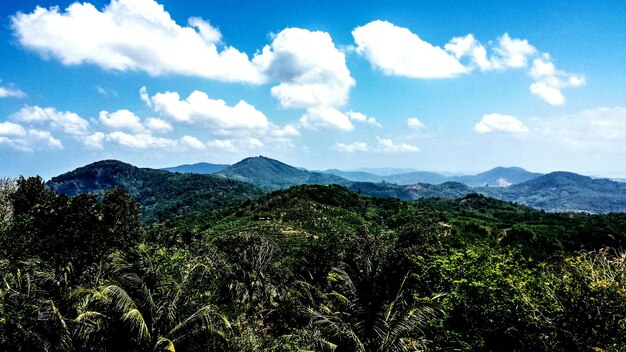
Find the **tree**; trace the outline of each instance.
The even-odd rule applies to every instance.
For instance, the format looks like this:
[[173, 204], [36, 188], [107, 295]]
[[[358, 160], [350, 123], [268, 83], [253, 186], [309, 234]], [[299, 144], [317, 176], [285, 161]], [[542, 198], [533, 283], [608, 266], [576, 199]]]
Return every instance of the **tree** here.
[[159, 281], [150, 262], [151, 258], [145, 256], [139, 260], [129, 261], [121, 252], [116, 252], [111, 257], [109, 278], [95, 288], [83, 291], [84, 297], [79, 307], [79, 314], [76, 319], [78, 326], [77, 334], [84, 347], [97, 348], [104, 350], [163, 351], [185, 350], [196, 344], [201, 344], [205, 347], [225, 346], [228, 342], [228, 333], [231, 324], [215, 305], [205, 304], [191, 309], [194, 305], [188, 291], [203, 278], [206, 268], [200, 264], [195, 265], [187, 270], [180, 282], [164, 284]]
[[421, 350], [425, 348], [424, 332], [420, 329], [434, 316], [435, 311], [432, 307], [429, 300], [424, 304], [417, 305], [406, 299], [405, 290], [408, 273], [398, 282], [394, 282], [393, 275], [389, 276], [393, 264], [390, 260], [394, 248], [390, 240], [361, 231], [358, 242], [353, 246], [354, 253], [340, 267], [332, 269], [328, 276], [329, 289], [321, 294], [322, 302], [319, 307], [309, 309], [313, 324], [319, 328], [324, 339], [324, 345], [329, 346], [336, 351], [350, 351], [369, 352]]

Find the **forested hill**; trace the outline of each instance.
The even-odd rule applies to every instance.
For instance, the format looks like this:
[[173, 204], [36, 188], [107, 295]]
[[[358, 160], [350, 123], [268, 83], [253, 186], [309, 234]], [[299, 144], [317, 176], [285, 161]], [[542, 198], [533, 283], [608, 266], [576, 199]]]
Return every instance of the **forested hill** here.
[[211, 175], [171, 173], [167, 171], [145, 168], [139, 168], [129, 164], [114, 160], [103, 160], [85, 166], [53, 178], [46, 183], [49, 188], [60, 193], [71, 195], [82, 193], [102, 193], [106, 190], [115, 187], [120, 187], [130, 194], [133, 199], [141, 205], [142, 217], [149, 222], [174, 216], [187, 212], [204, 211], [232, 205], [247, 199], [260, 196], [263, 192], [258, 188], [250, 184]]
[[551, 211], [583, 211], [596, 213], [613, 212], [626, 212], [626, 184], [605, 179], [596, 179], [568, 172], [555, 172], [506, 188], [498, 197], [502, 199], [512, 201], [538, 208]]
[[227, 178], [251, 183], [259, 187], [270, 190], [274, 190], [302, 184], [347, 184], [351, 182], [338, 176], [326, 174], [299, 169], [276, 160], [261, 156], [244, 159], [237, 163], [217, 173]]

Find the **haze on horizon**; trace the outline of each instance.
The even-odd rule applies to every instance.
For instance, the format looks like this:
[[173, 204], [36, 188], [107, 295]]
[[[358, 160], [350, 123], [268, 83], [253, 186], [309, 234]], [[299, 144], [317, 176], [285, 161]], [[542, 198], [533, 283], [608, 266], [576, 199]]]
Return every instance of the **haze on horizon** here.
[[6, 1], [0, 4], [0, 176], [39, 175], [50, 177], [97, 160], [117, 159], [139, 166], [156, 168], [201, 162], [232, 164], [248, 156], [264, 155], [295, 166], [311, 169], [407, 168], [426, 171], [476, 173], [498, 166], [518, 166], [537, 173], [564, 170], [593, 176], [626, 177], [626, 47], [618, 44], [626, 42], [626, 2], [530, 1], [514, 5], [497, 3], [480, 4], [439, 1], [372, 2], [368, 3], [319, 1], [254, 3], [244, 1], [156, 0], [38, 0], [25, 2]]

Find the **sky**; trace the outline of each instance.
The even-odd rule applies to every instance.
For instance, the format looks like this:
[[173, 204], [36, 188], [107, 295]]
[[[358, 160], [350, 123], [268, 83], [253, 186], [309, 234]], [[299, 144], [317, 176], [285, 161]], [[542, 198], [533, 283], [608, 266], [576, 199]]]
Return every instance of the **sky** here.
[[250, 156], [263, 155], [307, 169], [409, 168], [429, 171], [473, 173], [499, 166], [517, 166], [538, 172], [565, 170], [595, 176], [626, 177], [626, 41], [626, 1], [368, 1], [366, 6], [357, 1], [123, 0], [22, 0], [0, 2], [0, 176], [39, 175], [48, 178], [101, 159], [116, 159], [144, 167], [165, 167], [196, 162], [233, 163]]

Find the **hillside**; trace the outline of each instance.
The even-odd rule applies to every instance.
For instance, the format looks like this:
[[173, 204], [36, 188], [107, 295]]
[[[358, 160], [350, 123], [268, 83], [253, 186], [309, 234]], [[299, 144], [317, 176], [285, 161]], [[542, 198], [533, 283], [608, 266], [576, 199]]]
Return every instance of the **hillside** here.
[[435, 197], [458, 198], [474, 192], [472, 188], [457, 182], [447, 182], [437, 185], [422, 183], [407, 185], [402, 185], [384, 182], [379, 183], [355, 182], [347, 187], [352, 191], [375, 197], [390, 197], [405, 200], [414, 200], [422, 198]]
[[626, 212], [626, 184], [612, 181], [607, 179], [596, 179], [568, 172], [554, 172], [507, 188], [498, 197], [502, 199], [516, 202], [538, 208], [551, 211], [580, 211], [596, 213], [615, 212]]
[[214, 164], [203, 162], [192, 164], [186, 164], [172, 167], [164, 168], [162, 169], [164, 170], [172, 172], [186, 173], [205, 174], [212, 174], [220, 171], [230, 166], [231, 165], [225, 164]]
[[49, 188], [60, 193], [71, 195], [82, 193], [101, 193], [108, 189], [119, 186], [124, 189], [140, 204], [143, 218], [149, 222], [174, 216], [187, 212], [208, 210], [235, 204], [246, 199], [258, 197], [262, 194], [261, 190], [249, 184], [210, 175], [190, 174], [177, 174], [166, 171], [146, 168], [140, 168], [115, 160], [104, 160], [84, 166], [73, 171], [54, 177], [46, 183]]
[[231, 179], [251, 183], [259, 187], [270, 190], [274, 190], [302, 184], [346, 184], [350, 181], [340, 177], [316, 172], [312, 172], [296, 168], [276, 160], [261, 156], [245, 159], [215, 174]]

